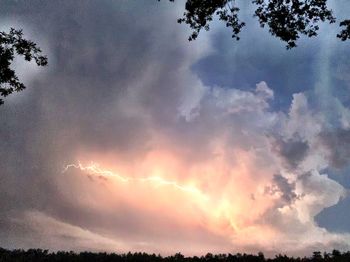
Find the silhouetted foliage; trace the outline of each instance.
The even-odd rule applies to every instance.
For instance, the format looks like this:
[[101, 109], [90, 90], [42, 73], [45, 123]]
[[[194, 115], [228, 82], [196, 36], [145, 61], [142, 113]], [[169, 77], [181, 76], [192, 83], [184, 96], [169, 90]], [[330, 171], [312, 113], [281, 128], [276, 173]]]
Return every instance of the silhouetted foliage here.
[[[287, 44], [287, 50], [297, 46], [296, 43], [301, 35], [312, 37], [316, 36], [319, 29], [319, 23], [324, 22], [335, 23], [336, 19], [333, 15], [333, 11], [327, 7], [327, 0], [250, 0], [256, 7], [255, 11], [252, 15], [258, 19], [261, 27], [268, 27], [270, 33]], [[238, 15], [240, 10], [235, 0], [187, 0], [183, 17], [178, 19], [179, 23], [187, 23], [193, 31], [189, 38], [190, 41], [196, 39], [202, 29], [207, 30], [211, 29], [209, 25], [215, 15], [220, 20], [224, 22], [226, 26], [232, 29], [232, 38], [239, 40], [239, 34], [245, 25], [245, 23], [239, 19]], [[343, 20], [339, 25], [343, 28], [337, 37], [344, 41], [350, 38], [350, 20]], [[169, 1], [174, 2], [174, 0]]]
[[209, 22], [212, 21], [214, 13], [219, 16], [219, 19], [225, 22], [227, 27], [231, 27], [233, 31], [232, 37], [239, 41], [238, 35], [245, 23], [240, 21], [238, 17], [239, 8], [238, 8], [228, 1], [226, 0], [211, 0], [207, 1], [197, 0], [188, 0], [186, 3], [186, 11], [183, 16], [183, 18], [178, 19], [178, 23], [187, 23], [194, 30], [192, 34], [189, 38], [190, 41], [196, 39], [201, 29], [209, 30]]
[[346, 39], [350, 39], [350, 20], [345, 20], [340, 23], [341, 28], [342, 27], [346, 27], [336, 36], [339, 38], [343, 41], [348, 40]]
[[67, 252], [63, 251], [53, 252], [52, 253], [47, 250], [35, 249], [21, 250], [23, 249], [12, 250], [12, 251], [0, 248], [0, 262], [7, 261], [15, 261], [19, 262], [24, 261], [29, 262], [33, 261], [38, 262], [48, 261], [59, 262], [103, 262], [107, 262], [111, 261], [120, 262], [319, 262], [346, 262], [350, 261], [350, 252], [342, 253], [336, 250], [331, 253], [314, 252], [311, 257], [290, 257], [280, 254], [272, 258], [266, 258], [260, 251], [257, 255], [251, 254], [213, 254], [209, 253], [203, 256], [186, 257], [180, 253], [176, 253], [175, 255], [164, 257], [160, 255], [143, 253], [139, 252], [135, 253], [120, 254], [100, 252], [102, 253], [85, 252], [77, 253], [71, 251]]
[[16, 55], [23, 56], [26, 61], [30, 61], [34, 60], [38, 66], [43, 66], [47, 65], [47, 57], [39, 54], [41, 54], [41, 49], [33, 42], [29, 40], [23, 38], [23, 34], [22, 30], [18, 30], [11, 28], [9, 33], [4, 32], [0, 32], [0, 105], [4, 103], [3, 98], [9, 95], [14, 92], [18, 92], [25, 89], [25, 85], [19, 81], [15, 71], [10, 67], [12, 62]]

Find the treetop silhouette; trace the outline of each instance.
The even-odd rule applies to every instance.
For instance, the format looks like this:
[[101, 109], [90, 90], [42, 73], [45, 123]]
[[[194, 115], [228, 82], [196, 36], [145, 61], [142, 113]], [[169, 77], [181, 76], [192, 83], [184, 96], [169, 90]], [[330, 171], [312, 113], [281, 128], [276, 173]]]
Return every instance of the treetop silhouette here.
[[[313, 37], [317, 36], [320, 22], [336, 23], [336, 19], [333, 14], [333, 12], [327, 5], [327, 0], [251, 0], [251, 3], [257, 7], [252, 15], [257, 18], [261, 27], [268, 27], [270, 33], [282, 41], [286, 43], [286, 48], [290, 49], [297, 46], [296, 42], [302, 34], [308, 37]], [[247, 24], [239, 19], [239, 13], [240, 9], [235, 0], [187, 0], [185, 6], [185, 11], [182, 18], [178, 18], [178, 23], [183, 23], [188, 24], [193, 31], [189, 37], [189, 41], [195, 40], [203, 29], [207, 31], [210, 29], [210, 23], [216, 15], [225, 25], [232, 30], [232, 38], [239, 40], [239, 35], [242, 29]], [[342, 30], [336, 35], [343, 41], [350, 39], [350, 20], [345, 20], [338, 23]], [[173, 0], [168, 1], [175, 2]]]

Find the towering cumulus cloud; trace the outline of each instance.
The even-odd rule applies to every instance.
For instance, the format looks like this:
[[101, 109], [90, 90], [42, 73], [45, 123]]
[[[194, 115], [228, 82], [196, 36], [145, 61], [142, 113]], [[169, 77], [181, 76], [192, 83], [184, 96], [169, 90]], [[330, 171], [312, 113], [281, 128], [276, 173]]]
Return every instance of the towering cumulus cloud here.
[[[26, 25], [26, 32], [40, 41], [49, 55], [50, 67], [44, 71], [27, 71], [29, 89], [19, 96], [11, 97], [0, 112], [0, 171], [0, 245], [7, 248], [34, 247], [57, 249], [124, 251], [145, 251], [166, 254], [180, 251], [190, 255], [211, 252], [264, 252], [271, 254], [279, 252], [299, 255], [308, 254], [315, 250], [349, 249], [350, 235], [346, 232], [334, 232], [318, 225], [316, 217], [325, 209], [348, 197], [348, 189], [327, 172], [347, 168], [350, 154], [350, 113], [345, 100], [328, 90], [316, 87], [327, 83], [314, 81], [315, 88], [283, 95], [270, 87], [270, 74], [249, 85], [227, 84], [203, 79], [200, 65], [226, 51], [222, 33], [215, 30], [192, 44], [187, 43], [186, 30], [174, 23], [181, 12], [181, 3], [175, 4], [141, 1], [51, 1], [11, 2], [3, 1], [2, 19], [11, 25], [14, 16], [18, 26]], [[257, 57], [256, 68], [276, 68], [276, 62], [265, 58], [265, 51], [251, 48], [250, 53]], [[247, 60], [242, 66], [243, 73], [250, 67], [252, 74], [225, 76], [235, 78], [255, 79], [259, 75], [246, 51], [241, 49]], [[238, 62], [238, 54], [226, 52], [234, 61], [221, 60], [229, 66]], [[272, 42], [261, 42], [262, 47], [278, 45]], [[275, 56], [286, 53], [282, 44]], [[244, 44], [232, 47], [239, 51]], [[319, 62], [313, 59], [309, 67]]]

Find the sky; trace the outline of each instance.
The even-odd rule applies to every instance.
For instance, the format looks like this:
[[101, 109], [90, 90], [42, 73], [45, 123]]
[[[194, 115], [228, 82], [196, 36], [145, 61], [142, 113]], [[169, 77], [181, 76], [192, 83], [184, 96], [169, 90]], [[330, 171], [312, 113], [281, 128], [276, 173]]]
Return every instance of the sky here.
[[[16, 59], [13, 66], [28, 89], [7, 98], [0, 111], [0, 246], [7, 248], [41, 248], [57, 250], [124, 252], [145, 252], [165, 254], [180, 252], [187, 255], [212, 253], [261, 252], [268, 254], [310, 255], [313, 251], [350, 250], [350, 197], [350, 107], [350, 43], [339, 41], [335, 36], [339, 29], [336, 25], [322, 25], [318, 37], [313, 39], [301, 38], [296, 49], [286, 50], [284, 43], [274, 38], [251, 17], [253, 7], [246, 1], [240, 1], [241, 17], [247, 23], [238, 42], [230, 38], [230, 31], [217, 21], [213, 22], [210, 32], [202, 32], [196, 41], [188, 42], [189, 28], [175, 22], [184, 10], [184, 2], [171, 3], [167, 1], [124, 0], [2, 1], [0, 11], [1, 31], [11, 27], [22, 28], [26, 37], [35, 41], [48, 56], [49, 65], [43, 69]], [[329, 3], [339, 21], [349, 13], [350, 7], [346, 0], [336, 0]]]

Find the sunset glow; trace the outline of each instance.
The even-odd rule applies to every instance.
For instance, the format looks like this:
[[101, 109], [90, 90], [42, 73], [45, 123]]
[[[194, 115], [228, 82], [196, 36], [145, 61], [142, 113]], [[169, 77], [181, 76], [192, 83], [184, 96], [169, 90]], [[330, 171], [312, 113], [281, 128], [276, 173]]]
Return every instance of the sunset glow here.
[[[98, 203], [104, 202], [105, 208], [112, 208], [116, 202], [135, 207], [143, 212], [150, 210], [161, 217], [166, 213], [167, 217], [186, 228], [193, 228], [204, 227], [212, 234], [230, 239], [233, 243], [238, 243], [242, 246], [251, 243], [253, 238], [256, 245], [265, 245], [277, 237], [280, 233], [271, 227], [259, 223], [259, 218], [267, 210], [273, 206], [278, 196], [272, 196], [266, 193], [266, 189], [269, 185], [269, 179], [266, 174], [260, 179], [253, 179], [253, 175], [256, 171], [254, 165], [255, 152], [236, 152], [236, 157], [240, 160], [232, 166], [224, 161], [223, 157], [218, 155], [216, 159], [205, 163], [187, 164], [179, 155], [174, 163], [174, 154], [168, 154], [164, 152], [154, 151], [144, 157], [144, 161], [132, 167], [119, 168], [122, 170], [130, 170], [126, 174], [119, 170], [117, 165], [108, 169], [95, 162], [88, 164], [79, 163], [66, 165], [62, 173], [65, 177], [64, 181], [70, 180], [69, 176], [76, 174], [82, 175], [83, 182], [78, 183], [80, 194], [85, 192]], [[83, 190], [80, 183], [87, 183], [87, 186]], [[153, 227], [150, 220], [148, 226]], [[260, 170], [260, 175], [265, 171]]]

